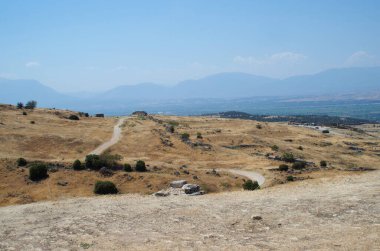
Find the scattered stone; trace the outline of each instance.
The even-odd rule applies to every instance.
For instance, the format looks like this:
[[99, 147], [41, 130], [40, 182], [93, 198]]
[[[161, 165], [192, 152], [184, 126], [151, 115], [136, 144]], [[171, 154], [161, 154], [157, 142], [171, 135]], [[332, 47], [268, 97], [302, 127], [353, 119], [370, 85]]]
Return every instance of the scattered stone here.
[[251, 220], [262, 220], [262, 217], [261, 216], [253, 215], [251, 216]]
[[182, 188], [186, 194], [192, 194], [200, 191], [200, 186], [195, 184], [186, 184], [182, 186]]
[[201, 191], [190, 194], [187, 195], [192, 196], [204, 195], [205, 193], [202, 189]]
[[192, 178], [195, 180], [199, 179], [198, 178], [195, 174]]
[[170, 183], [170, 187], [175, 188], [182, 188], [186, 183], [187, 185], [187, 181], [185, 180], [176, 180], [178, 181], [173, 181]]
[[68, 182], [66, 181], [58, 181], [57, 184], [61, 186], [67, 186]]
[[180, 172], [179, 171], [175, 171], [174, 174], [176, 176], [180, 176]]
[[113, 171], [112, 170], [107, 168], [108, 167], [102, 167], [99, 171], [99, 172], [102, 176], [109, 177], [113, 175]]
[[153, 194], [156, 196], [159, 197], [166, 197], [170, 195], [170, 192], [164, 190], [160, 190], [162, 191], [159, 191]]

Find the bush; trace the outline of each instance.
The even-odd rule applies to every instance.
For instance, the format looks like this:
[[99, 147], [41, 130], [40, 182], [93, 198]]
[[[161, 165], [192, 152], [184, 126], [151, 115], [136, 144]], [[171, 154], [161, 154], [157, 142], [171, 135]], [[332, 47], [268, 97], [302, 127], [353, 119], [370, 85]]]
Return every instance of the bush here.
[[197, 132], [197, 137], [198, 139], [202, 139], [203, 138], [200, 132]]
[[280, 148], [276, 145], [272, 145], [274, 146], [271, 146], [271, 149], [274, 151], [278, 151], [279, 149]]
[[17, 105], [17, 109], [22, 109], [24, 106], [25, 105], [21, 102], [18, 102]]
[[244, 190], [253, 190], [260, 189], [260, 187], [257, 181], [248, 180], [244, 182], [243, 186]]
[[306, 167], [306, 163], [301, 161], [296, 161], [298, 162], [294, 162], [292, 166], [293, 169], [300, 170], [305, 168]]
[[262, 125], [261, 124], [257, 124], [256, 127], [258, 129], [262, 129]]
[[143, 172], [147, 171], [146, 166], [144, 161], [140, 160], [139, 159], [136, 163], [135, 170], [139, 172]]
[[287, 152], [282, 155], [282, 160], [286, 162], [294, 162], [295, 160], [295, 158], [293, 154], [289, 152]]
[[173, 125], [170, 125], [168, 129], [170, 133], [174, 133], [175, 129]]
[[300, 146], [297, 148], [302, 151], [304, 149], [302, 148], [304, 147]]
[[320, 162], [320, 166], [323, 167], [327, 167], [327, 162], [323, 160], [321, 161]]
[[181, 135], [181, 139], [184, 141], [188, 141], [190, 136], [188, 133], [184, 133]]
[[36, 181], [44, 179], [48, 177], [47, 172], [47, 166], [44, 164], [40, 163], [32, 165], [29, 169], [29, 178], [34, 181]]
[[24, 110], [22, 114], [26, 116], [27, 114]]
[[108, 194], [114, 194], [118, 193], [118, 189], [116, 188], [115, 184], [109, 181], [97, 181], [94, 188], [94, 193], [99, 194], [103, 194], [101, 195]]
[[25, 106], [26, 109], [32, 109], [36, 108], [37, 104], [37, 102], [33, 100], [29, 101], [28, 101]]
[[287, 176], [287, 181], [294, 181], [294, 179], [295, 181], [294, 176]]
[[326, 134], [329, 133], [329, 130], [326, 129], [321, 132]]
[[77, 115], [71, 114], [73, 115], [70, 115], [68, 119], [73, 120], [79, 120], [79, 117]]
[[279, 167], [279, 171], [288, 171], [289, 167], [289, 166], [285, 164], [281, 164]]
[[22, 158], [19, 158], [17, 161], [17, 165], [20, 166], [26, 166], [27, 164], [27, 163], [26, 159]]
[[77, 159], [78, 160], [75, 160], [72, 166], [74, 170], [83, 170], [83, 167], [81, 161]]
[[131, 165], [127, 163], [125, 164], [124, 165], [124, 171], [128, 172], [132, 172], [133, 171]]
[[98, 170], [103, 167], [113, 168], [113, 167], [117, 165], [117, 162], [121, 159], [121, 155], [117, 155], [105, 154], [107, 153], [99, 155], [91, 154], [86, 156], [85, 163], [86, 168], [89, 168], [93, 170]]
[[35, 124], [35, 121], [30, 121], [30, 124]]

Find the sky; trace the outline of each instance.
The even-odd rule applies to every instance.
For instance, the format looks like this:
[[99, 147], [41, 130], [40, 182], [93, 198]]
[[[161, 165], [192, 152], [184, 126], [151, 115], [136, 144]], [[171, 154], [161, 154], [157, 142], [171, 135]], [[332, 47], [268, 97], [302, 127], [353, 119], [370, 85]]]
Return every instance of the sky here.
[[173, 1], [137, 0], [70, 0], [50, 1], [0, 0], [0, 77], [12, 79], [35, 79], [62, 92], [94, 92], [106, 90], [119, 85], [130, 85], [145, 82], [151, 82], [167, 85], [172, 85], [182, 80], [195, 79], [222, 72], [244, 72], [276, 78], [282, 78], [302, 74], [310, 74], [332, 68], [380, 65], [380, 1], [360, 0], [321, 0], [315, 1], [293, 0], [261, 0], [177, 0]]

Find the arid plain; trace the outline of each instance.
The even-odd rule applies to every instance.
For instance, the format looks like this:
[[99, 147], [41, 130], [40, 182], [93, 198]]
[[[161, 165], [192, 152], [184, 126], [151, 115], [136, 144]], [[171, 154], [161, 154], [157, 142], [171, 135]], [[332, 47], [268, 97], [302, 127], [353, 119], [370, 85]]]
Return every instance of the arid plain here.
[[[340, 249], [373, 250], [379, 247], [379, 207], [380, 131], [379, 125], [360, 125], [358, 130], [351, 130], [331, 128], [328, 134], [312, 129], [280, 123], [265, 123], [256, 121], [210, 117], [142, 116], [127, 117], [122, 125], [120, 140], [106, 150], [108, 154], [117, 154], [121, 156], [120, 162], [133, 164], [138, 160], [144, 160], [149, 170], [144, 173], [117, 171], [110, 177], [103, 177], [99, 172], [87, 170], [75, 171], [70, 167], [76, 158], [83, 161], [85, 156], [112, 137], [113, 129], [119, 118], [113, 117], [100, 118], [80, 116], [80, 120], [69, 120], [68, 117], [76, 112], [51, 109], [35, 109], [24, 114], [13, 106], [0, 105], [0, 196], [2, 232], [0, 249], [38, 248], [38, 240], [44, 249], [64, 248], [79, 249], [118, 249], [128, 246], [137, 249], [156, 248], [160, 249], [173, 248], [201, 249], [205, 245], [219, 249], [249, 248], [264, 249], [282, 248], [291, 250], [298, 249]], [[167, 187], [171, 181], [179, 179], [199, 184], [207, 194], [202, 196], [172, 196], [164, 198], [155, 198], [151, 194]], [[29, 161], [42, 161], [51, 164], [48, 178], [38, 182], [29, 181], [27, 168], [17, 166], [16, 161], [20, 156]], [[242, 185], [246, 177], [230, 173], [230, 169], [258, 172], [266, 178], [261, 191], [242, 191]], [[285, 153], [293, 153], [295, 157], [309, 163], [307, 168], [300, 170], [279, 171], [277, 167], [285, 162], [276, 159]], [[114, 182], [119, 189], [119, 195], [94, 197], [93, 187], [96, 180], [108, 180]], [[34, 241], [11, 242], [36, 225], [29, 225], [24, 221], [38, 222], [42, 230], [53, 233], [45, 238], [40, 233], [32, 232]], [[160, 224], [164, 233], [154, 226], [148, 231], [149, 220]], [[140, 209], [144, 219], [139, 225], [135, 220]], [[107, 233], [111, 228], [113, 237], [107, 239], [100, 231]], [[190, 137], [185, 143], [180, 136], [187, 132]], [[89, 225], [100, 220], [104, 221], [99, 227]], [[327, 161], [327, 167], [319, 167], [322, 160]], [[60, 235], [62, 229], [70, 229], [64, 236]], [[121, 238], [122, 233], [128, 236], [127, 241]], [[117, 224], [120, 219], [127, 227]], [[286, 179], [291, 175], [294, 181]]]

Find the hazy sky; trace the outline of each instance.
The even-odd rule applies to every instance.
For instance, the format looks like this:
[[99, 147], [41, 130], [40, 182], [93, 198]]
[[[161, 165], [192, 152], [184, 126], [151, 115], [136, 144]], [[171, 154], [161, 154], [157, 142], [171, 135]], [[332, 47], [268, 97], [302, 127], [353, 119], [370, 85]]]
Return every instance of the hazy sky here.
[[136, 84], [140, 82], [153, 82], [165, 84], [173, 84], [184, 79], [197, 78], [218, 72], [238, 71], [281, 78], [297, 74], [312, 73], [333, 67], [366, 66], [380, 65], [380, 1], [348, 0], [289, 1], [219, 0], [134, 1], [120, 0], [70, 0], [50, 1], [0, 0], [0, 78], [23, 78], [34, 79], [62, 91], [95, 91], [107, 89], [122, 84]]

